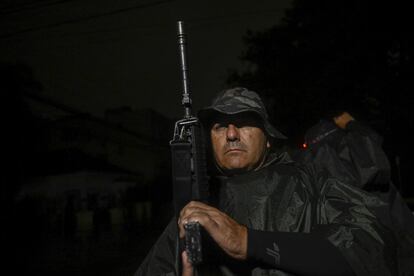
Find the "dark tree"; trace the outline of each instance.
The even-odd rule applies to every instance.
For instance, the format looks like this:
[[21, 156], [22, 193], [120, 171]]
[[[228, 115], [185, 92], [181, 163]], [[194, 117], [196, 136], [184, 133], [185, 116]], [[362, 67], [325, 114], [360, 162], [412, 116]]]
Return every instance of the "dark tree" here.
[[31, 215], [36, 213], [30, 204], [24, 211], [30, 210], [34, 212], [29, 214], [20, 212], [20, 206], [16, 202], [16, 197], [21, 186], [29, 175], [40, 156], [36, 154], [39, 140], [39, 135], [40, 131], [35, 118], [32, 114], [28, 105], [24, 98], [25, 93], [38, 93], [41, 89], [41, 84], [34, 79], [32, 71], [28, 66], [21, 64], [0, 63], [0, 86], [1, 104], [0, 111], [1, 141], [2, 151], [1, 149], [2, 170], [0, 180], [2, 217], [4, 224], [2, 235], [2, 240], [8, 260], [6, 261], [6, 265], [13, 266], [14, 262], [18, 263], [23, 257], [22, 252], [18, 252], [18, 248], [29, 248], [28, 242], [33, 237], [27, 234], [33, 232], [37, 229], [36, 219]]
[[[232, 73], [228, 82], [234, 85], [243, 85], [259, 91], [266, 97], [274, 122], [296, 141], [300, 140], [305, 130], [323, 116], [331, 115], [340, 110], [347, 109], [356, 113], [368, 120], [381, 122], [382, 132], [393, 126], [393, 120], [408, 120], [412, 127], [413, 112], [408, 108], [412, 102], [408, 101], [405, 93], [413, 87], [408, 81], [408, 70], [412, 65], [412, 39], [408, 25], [407, 8], [396, 2], [361, 1], [295, 0], [291, 9], [286, 14], [282, 23], [266, 31], [254, 33], [250, 31], [245, 37], [247, 49], [240, 58], [248, 65], [246, 70]], [[394, 114], [396, 110], [399, 115]]]
[[32, 69], [26, 65], [22, 64], [0, 63], [0, 90], [1, 102], [0, 113], [2, 133], [1, 132], [2, 144], [2, 162], [4, 170], [2, 174], [1, 188], [2, 192], [2, 203], [7, 205], [11, 203], [17, 191], [39, 156], [36, 156], [36, 149], [40, 131], [37, 125], [38, 120], [34, 117], [24, 97], [25, 94], [32, 93], [38, 93], [42, 88], [39, 82], [34, 79]]
[[390, 158], [396, 183], [406, 196], [414, 193], [410, 184], [413, 153], [410, 134], [414, 127], [414, 101], [410, 95], [413, 90], [412, 74], [414, 46], [409, 12], [406, 2], [401, 1], [313, 0], [294, 0], [292, 7], [286, 14], [281, 24], [262, 32], [248, 32], [244, 39], [247, 47], [241, 58], [246, 65], [245, 70], [232, 72], [228, 80], [229, 84], [246, 86], [259, 92], [266, 98], [271, 118], [276, 125], [291, 138], [293, 146], [301, 144], [306, 129], [324, 117], [330, 117], [343, 110], [351, 111], [358, 119], [366, 121], [384, 136], [384, 147]]

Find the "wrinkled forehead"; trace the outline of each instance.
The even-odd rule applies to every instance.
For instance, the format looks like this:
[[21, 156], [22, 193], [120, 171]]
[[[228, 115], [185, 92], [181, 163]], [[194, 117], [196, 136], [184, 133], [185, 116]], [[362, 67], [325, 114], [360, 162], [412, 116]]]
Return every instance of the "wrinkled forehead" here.
[[226, 114], [217, 112], [214, 116], [211, 117], [209, 125], [210, 129], [217, 124], [226, 126], [231, 124], [236, 126], [238, 127], [249, 126], [261, 128], [263, 131], [264, 129], [263, 121], [262, 119], [257, 113], [253, 112], [243, 112], [235, 114]]

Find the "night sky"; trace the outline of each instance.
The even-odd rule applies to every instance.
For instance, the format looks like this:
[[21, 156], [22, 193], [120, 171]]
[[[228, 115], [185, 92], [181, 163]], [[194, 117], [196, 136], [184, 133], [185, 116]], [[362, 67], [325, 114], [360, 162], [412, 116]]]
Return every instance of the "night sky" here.
[[290, 5], [291, 0], [275, 1], [270, 0], [254, 1], [191, 1], [187, 0], [171, 1], [105, 1], [42, 1], [34, 1], [26, 0], [7, 5], [7, 1], [2, 5], [0, 31], [0, 61], [22, 62], [33, 69], [34, 77], [44, 86], [40, 94], [77, 109], [101, 117], [106, 109], [127, 106], [138, 109], [150, 107], [170, 117], [181, 116], [181, 87], [176, 35], [176, 20], [184, 20], [188, 37], [188, 56], [190, 71], [190, 85], [195, 109], [208, 104], [212, 96], [225, 86], [228, 70], [242, 67], [239, 57], [245, 48], [242, 39], [247, 30], [262, 30], [278, 23], [282, 17], [286, 8]]
[[[306, 130], [320, 118], [323, 110], [332, 108], [332, 103], [346, 102], [351, 107], [359, 106], [384, 137], [387, 152], [393, 156], [402, 156], [407, 172], [412, 163], [410, 141], [407, 134], [414, 124], [413, 101], [407, 94], [411, 93], [412, 49], [413, 42], [406, 8], [400, 2], [392, 5], [385, 3], [346, 1], [331, 2], [320, 0], [309, 2], [300, 0], [224, 1], [191, 1], [187, 0], [153, 1], [106, 1], [50, 0], [22, 0], [18, 1], [0, 1], [0, 63], [21, 63], [34, 72], [32, 79], [39, 84], [35, 92], [40, 96], [79, 112], [102, 118], [107, 110], [126, 106], [136, 110], [150, 108], [170, 118], [178, 118], [183, 115], [181, 78], [176, 31], [176, 20], [184, 20], [186, 29], [190, 87], [194, 110], [207, 105], [218, 91], [229, 86], [228, 79], [236, 69], [240, 74], [236, 83], [252, 88], [267, 97], [272, 122], [290, 137], [297, 148]], [[253, 36], [246, 35], [252, 30]]]
[[[410, 136], [406, 135], [414, 126], [412, 91], [413, 38], [408, 24], [410, 16], [401, 1], [394, 4], [352, 1], [333, 2], [320, 0], [309, 2], [301, 0], [223, 1], [191, 1], [187, 0], [153, 1], [106, 1], [50, 0], [0, 1], [0, 63], [22, 63], [33, 72], [32, 78], [41, 85], [34, 93], [70, 108], [102, 118], [107, 110], [126, 106], [136, 109], [151, 108], [171, 118], [181, 117], [184, 113], [181, 105], [182, 91], [176, 31], [176, 20], [184, 20], [187, 34], [190, 89], [195, 111], [209, 103], [213, 95], [228, 86], [227, 82], [235, 69], [240, 73], [238, 83], [246, 83], [269, 98], [271, 117], [276, 125], [299, 145], [305, 131], [320, 118], [321, 110], [331, 108], [331, 103], [345, 101], [348, 105], [360, 106], [384, 136], [387, 150], [393, 156], [402, 156], [407, 172], [412, 165]], [[253, 36], [246, 35], [249, 30], [253, 31]], [[11, 110], [13, 105], [6, 104]]]

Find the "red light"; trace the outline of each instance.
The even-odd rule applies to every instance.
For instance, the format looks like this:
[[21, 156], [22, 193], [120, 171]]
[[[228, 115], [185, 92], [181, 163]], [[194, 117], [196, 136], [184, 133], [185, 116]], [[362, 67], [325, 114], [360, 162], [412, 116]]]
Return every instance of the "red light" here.
[[307, 148], [307, 144], [305, 143], [303, 143], [302, 146], [302, 148]]

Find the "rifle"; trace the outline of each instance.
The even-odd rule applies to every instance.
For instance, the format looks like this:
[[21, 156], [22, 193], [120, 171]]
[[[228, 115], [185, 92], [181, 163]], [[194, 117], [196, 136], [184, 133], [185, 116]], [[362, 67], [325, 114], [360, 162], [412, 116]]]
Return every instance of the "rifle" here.
[[[208, 197], [208, 183], [205, 154], [205, 149], [202, 137], [202, 128], [199, 119], [192, 115], [191, 107], [192, 103], [189, 90], [188, 70], [186, 54], [186, 35], [184, 31], [184, 25], [182, 21], [177, 21], [177, 29], [178, 41], [182, 79], [183, 93], [182, 103], [185, 112], [183, 119], [178, 120], [175, 124], [174, 135], [170, 143], [172, 158], [173, 197], [175, 213], [177, 219], [182, 208], [191, 200], [206, 201]], [[189, 260], [194, 266], [202, 262], [201, 229], [199, 223], [188, 223], [185, 227], [186, 233], [185, 235], [184, 248], [188, 254]]]

